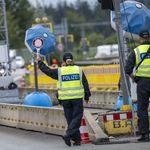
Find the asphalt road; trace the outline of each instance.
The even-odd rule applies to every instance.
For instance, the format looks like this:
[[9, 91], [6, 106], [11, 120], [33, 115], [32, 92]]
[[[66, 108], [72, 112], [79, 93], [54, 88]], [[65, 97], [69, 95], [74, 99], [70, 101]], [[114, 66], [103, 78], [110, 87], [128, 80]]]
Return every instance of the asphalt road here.
[[21, 78], [24, 74], [25, 76], [25, 70], [27, 69], [23, 68], [19, 68], [21, 69], [16, 69], [16, 71], [13, 71], [11, 72], [13, 77], [14, 77], [15, 81], [17, 78]]
[[[62, 136], [58, 136], [49, 134], [45, 134], [40, 132], [28, 131], [20, 129], [3, 126], [0, 126], [0, 150], [47, 150], [64, 150], [68, 149], [89, 150], [150, 150], [150, 142], [140, 143], [136, 143], [138, 137], [121, 137], [110, 139], [111, 142], [118, 142], [118, 143], [122, 141], [130, 141], [130, 143], [122, 144], [109, 144], [103, 145], [87, 144], [83, 144], [80, 146], [75, 147], [75, 146], [68, 147], [64, 142], [61, 137]], [[16, 78], [21, 78], [24, 74], [25, 76], [25, 69], [17, 69], [17, 71], [13, 72], [12, 73], [12, 74], [16, 80]], [[94, 109], [84, 108], [87, 109], [92, 113], [94, 113], [96, 114], [92, 117], [96, 118], [97, 117], [96, 113], [100, 113], [108, 111], [106, 110], [98, 109]], [[61, 107], [59, 106], [54, 106], [57, 107]]]
[[[99, 145], [91, 144], [83, 144], [80, 146], [73, 146], [69, 147], [66, 145], [65, 144], [61, 137], [62, 136], [58, 136], [49, 134], [40, 133], [40, 132], [27, 131], [20, 129], [3, 126], [0, 126], [0, 150], [65, 150], [69, 149], [80, 150], [149, 150], [150, 148], [150, 142], [140, 143], [136, 143], [116, 144]], [[115, 141], [123, 141], [125, 140], [134, 141], [138, 138], [131, 137], [127, 137], [129, 138], [119, 138], [112, 140]]]

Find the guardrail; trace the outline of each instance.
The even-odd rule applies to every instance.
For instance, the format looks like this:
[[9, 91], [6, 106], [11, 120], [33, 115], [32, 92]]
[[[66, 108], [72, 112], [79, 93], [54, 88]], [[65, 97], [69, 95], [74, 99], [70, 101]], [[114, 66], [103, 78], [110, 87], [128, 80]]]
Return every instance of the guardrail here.
[[[1, 103], [0, 106], [0, 124], [3, 125], [19, 128], [30, 130], [39, 131], [45, 133], [49, 133], [59, 135], [63, 135], [65, 132], [67, 128], [67, 123], [65, 118], [64, 113], [62, 108], [44, 107], [39, 107], [22, 105], [4, 104]], [[97, 124], [94, 119], [91, 115], [89, 111], [86, 110], [84, 113], [84, 116], [87, 123], [87, 127], [89, 134], [90, 139], [91, 139], [96, 142], [99, 138], [107, 137], [102, 131]]]

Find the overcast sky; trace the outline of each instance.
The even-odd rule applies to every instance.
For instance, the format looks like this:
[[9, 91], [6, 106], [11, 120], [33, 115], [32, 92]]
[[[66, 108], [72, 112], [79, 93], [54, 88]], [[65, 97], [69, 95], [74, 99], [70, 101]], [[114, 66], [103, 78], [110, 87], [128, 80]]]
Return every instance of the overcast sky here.
[[[42, 7], [43, 5], [43, 1], [44, 3], [44, 5], [49, 5], [50, 3], [55, 7], [58, 2], [64, 1], [65, 0], [38, 0], [38, 1], [41, 5]], [[98, 0], [81, 0], [83, 1], [87, 1], [90, 5], [91, 6], [95, 5], [93, 4]], [[36, 0], [29, 0], [30, 3], [36, 7]], [[66, 0], [66, 2], [71, 3], [73, 3], [77, 0]]]

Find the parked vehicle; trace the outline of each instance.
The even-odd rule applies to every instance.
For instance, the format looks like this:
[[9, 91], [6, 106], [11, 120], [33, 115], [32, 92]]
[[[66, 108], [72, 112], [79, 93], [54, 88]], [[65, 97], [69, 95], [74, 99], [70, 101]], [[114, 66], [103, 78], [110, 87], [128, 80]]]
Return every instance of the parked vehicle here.
[[23, 56], [16, 56], [16, 67], [19, 68], [24, 68], [25, 66], [25, 62], [23, 58], [21, 57]]
[[115, 44], [111, 45], [106, 45], [98, 46], [97, 49], [97, 54], [93, 57], [95, 58], [99, 58], [108, 56], [113, 55], [118, 56], [119, 55], [118, 48], [118, 44]]
[[11, 70], [15, 71], [16, 69], [16, 50], [12, 49], [14, 50], [9, 50], [9, 54], [11, 65]]

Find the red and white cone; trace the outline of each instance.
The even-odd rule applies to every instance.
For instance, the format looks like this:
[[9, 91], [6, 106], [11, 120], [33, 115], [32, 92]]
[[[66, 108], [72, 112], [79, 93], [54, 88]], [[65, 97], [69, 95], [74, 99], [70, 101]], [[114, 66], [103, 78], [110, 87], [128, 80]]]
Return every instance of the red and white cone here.
[[22, 78], [21, 87], [25, 87], [26, 85], [25, 84], [25, 80], [23, 75]]
[[89, 137], [86, 124], [84, 117], [85, 116], [83, 116], [80, 128], [79, 127], [81, 138], [82, 142], [81, 140], [81, 144], [90, 143], [92, 143], [92, 140], [89, 139]]

